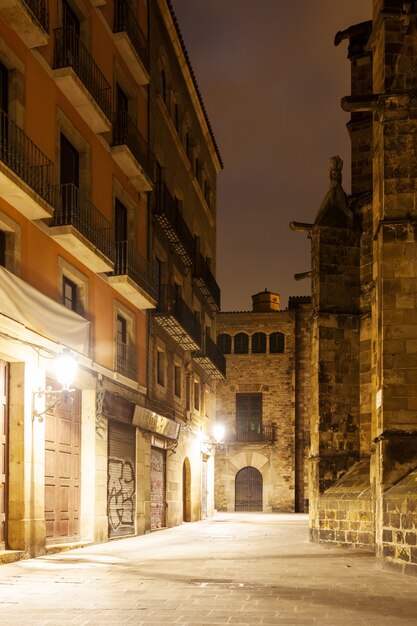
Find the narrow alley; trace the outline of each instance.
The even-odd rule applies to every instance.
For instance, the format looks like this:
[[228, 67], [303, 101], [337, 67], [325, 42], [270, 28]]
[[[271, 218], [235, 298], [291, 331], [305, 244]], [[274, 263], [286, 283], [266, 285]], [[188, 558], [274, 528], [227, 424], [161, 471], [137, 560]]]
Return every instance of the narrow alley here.
[[406, 626], [417, 625], [417, 584], [416, 579], [380, 570], [377, 560], [369, 553], [308, 543], [307, 515], [238, 513], [221, 513], [208, 520], [180, 526], [150, 534], [0, 566], [0, 626], [46, 626], [116, 624], [150, 625], [156, 624], [205, 625], [232, 624], [239, 626], [260, 624], [342, 626], [366, 624]]

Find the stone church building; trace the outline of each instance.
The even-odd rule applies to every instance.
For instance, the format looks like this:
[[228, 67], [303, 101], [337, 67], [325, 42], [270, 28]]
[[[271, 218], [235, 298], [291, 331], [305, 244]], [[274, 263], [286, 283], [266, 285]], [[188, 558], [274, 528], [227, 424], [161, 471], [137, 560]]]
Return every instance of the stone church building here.
[[215, 461], [215, 507], [221, 511], [304, 511], [308, 508], [306, 453], [309, 441], [308, 433], [309, 425], [308, 407], [310, 372], [310, 297], [290, 298], [288, 309], [280, 311], [280, 296], [266, 290], [253, 296], [253, 311], [222, 312], [217, 316], [218, 346], [225, 355], [227, 363], [227, 379], [218, 383], [216, 393], [216, 420], [225, 427], [225, 434], [221, 443], [217, 445]]
[[311, 446], [309, 475], [311, 538], [320, 542], [372, 547], [385, 567], [417, 575], [417, 199], [417, 3], [398, 0], [373, 0], [373, 20], [352, 26], [336, 34], [335, 45], [348, 41], [348, 55], [351, 65], [351, 95], [342, 99], [342, 108], [351, 115], [347, 125], [352, 145], [352, 187], [350, 197], [342, 189], [342, 159], [333, 156], [330, 165], [330, 187], [313, 224], [292, 223], [293, 229], [306, 230], [311, 240], [312, 262]]

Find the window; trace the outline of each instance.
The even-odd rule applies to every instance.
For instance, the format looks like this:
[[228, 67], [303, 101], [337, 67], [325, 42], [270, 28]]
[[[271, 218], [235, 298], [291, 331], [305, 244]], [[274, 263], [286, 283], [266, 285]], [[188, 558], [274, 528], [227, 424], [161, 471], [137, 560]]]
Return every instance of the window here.
[[62, 132], [60, 135], [60, 188], [62, 203], [62, 207], [64, 214], [64, 219], [68, 219], [67, 213], [71, 214], [77, 208], [78, 202], [78, 198], [80, 163], [79, 152], [66, 137]]
[[128, 347], [127, 334], [127, 321], [122, 315], [118, 314], [116, 321], [116, 360], [117, 358], [116, 368], [118, 372], [123, 373], [125, 372], [127, 364]]
[[191, 144], [190, 135], [188, 131], [187, 131], [185, 135], [185, 148], [186, 154], [189, 160], [191, 157]]
[[72, 33], [78, 37], [80, 36], [80, 21], [73, 10], [68, 3], [64, 0], [62, 4], [62, 16], [63, 28], [67, 29], [71, 29]]
[[58, 281], [60, 300], [63, 305], [81, 315], [85, 316], [88, 310], [88, 294], [89, 288], [88, 279], [85, 275], [70, 264], [65, 258], [58, 257]]
[[191, 380], [190, 375], [191, 374], [187, 373], [186, 378], [186, 399], [185, 397], [186, 403], [186, 410], [190, 412], [191, 404]]
[[174, 108], [174, 122], [177, 133], [180, 129], [180, 119], [179, 108], [177, 103], [175, 103]]
[[4, 231], [0, 230], [0, 266], [5, 267], [6, 265], [6, 235]]
[[200, 383], [196, 381], [194, 383], [194, 409], [198, 411], [200, 410]]
[[162, 290], [162, 267], [163, 263], [159, 258], [155, 258], [155, 281], [157, 289], [157, 301], [159, 306], [163, 305], [162, 304], [162, 299], [163, 295]]
[[285, 343], [285, 339], [283, 334], [279, 332], [275, 332], [270, 335], [269, 340], [269, 349], [270, 353], [283, 353], [284, 351]]
[[162, 350], [157, 350], [157, 383], [162, 386], [165, 386], [165, 365], [166, 361], [165, 358], [165, 354]]
[[63, 278], [62, 293], [62, 302], [66, 308], [76, 312], [77, 310], [77, 285], [66, 276], [64, 274]]
[[218, 335], [217, 340], [217, 345], [220, 351], [224, 354], [231, 354], [231, 337], [229, 334], [223, 333]]
[[167, 88], [166, 75], [164, 69], [161, 69], [160, 74], [160, 90], [161, 96], [164, 102], [166, 103], [167, 99]]
[[114, 233], [116, 249], [116, 260], [115, 273], [123, 275], [127, 274], [128, 259], [128, 213], [126, 207], [116, 197], [115, 202], [115, 206]]
[[262, 430], [262, 393], [236, 393], [236, 432], [238, 441], [255, 441], [261, 438]]
[[264, 333], [258, 332], [260, 333], [255, 333], [252, 337], [252, 353], [256, 354], [257, 353], [266, 353], [266, 337], [265, 333]]
[[138, 380], [138, 375], [136, 363], [136, 352], [134, 340], [135, 317], [133, 313], [118, 302], [115, 317], [115, 338], [116, 348], [115, 353], [116, 359], [115, 368], [118, 373], [133, 380]]
[[234, 340], [234, 353], [237, 354], [246, 354], [248, 353], [249, 341], [248, 335], [245, 333], [239, 333], [235, 335]]
[[[9, 73], [6, 67], [0, 61], [0, 108], [2, 112], [7, 115], [9, 107]], [[2, 130], [6, 130], [7, 125], [3, 122], [1, 126]]]
[[204, 180], [204, 197], [206, 202], [209, 207], [210, 205], [210, 195], [211, 193], [210, 186], [207, 181], [208, 180]]
[[176, 397], [181, 398], [182, 377], [181, 374], [181, 366], [179, 365], [175, 365], [174, 368], [174, 392]]

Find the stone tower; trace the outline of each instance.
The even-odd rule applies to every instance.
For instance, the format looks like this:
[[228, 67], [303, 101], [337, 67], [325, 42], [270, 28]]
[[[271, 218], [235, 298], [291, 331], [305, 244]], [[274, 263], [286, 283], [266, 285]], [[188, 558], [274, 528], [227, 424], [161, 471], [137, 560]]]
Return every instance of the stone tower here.
[[335, 41], [336, 46], [347, 38], [352, 80], [352, 94], [342, 99], [342, 108], [351, 115], [348, 126], [352, 147], [352, 194], [346, 197], [341, 184], [341, 160], [333, 156], [330, 166], [330, 188], [312, 225], [298, 224], [298, 228], [308, 229], [312, 242], [312, 359], [310, 487], [311, 536], [316, 541], [353, 545], [372, 545], [385, 566], [409, 573], [417, 573], [417, 352], [417, 91], [417, 2], [401, 0], [374, 0], [372, 20], [337, 33]]

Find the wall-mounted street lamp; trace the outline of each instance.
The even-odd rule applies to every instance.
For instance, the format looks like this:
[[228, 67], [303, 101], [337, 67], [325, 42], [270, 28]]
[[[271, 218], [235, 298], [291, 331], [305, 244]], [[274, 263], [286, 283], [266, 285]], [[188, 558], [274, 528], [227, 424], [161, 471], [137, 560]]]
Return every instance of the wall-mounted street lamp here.
[[[32, 392], [32, 418], [33, 422], [37, 418], [39, 422], [43, 422], [43, 417], [47, 411], [51, 410], [60, 402], [62, 397], [66, 401], [70, 392], [75, 390], [70, 388], [75, 379], [78, 365], [76, 360], [69, 349], [64, 349], [62, 353], [55, 358], [54, 367], [56, 378], [62, 388], [57, 390], [51, 388], [50, 386], [45, 389], [38, 389]], [[36, 399], [45, 398], [45, 409], [39, 412], [36, 407]]]
[[216, 423], [214, 427], [213, 428], [213, 434], [215, 441], [217, 444], [222, 443], [223, 440], [225, 435], [225, 429], [224, 425], [220, 423]]

